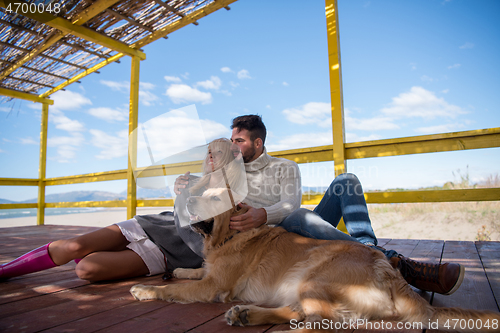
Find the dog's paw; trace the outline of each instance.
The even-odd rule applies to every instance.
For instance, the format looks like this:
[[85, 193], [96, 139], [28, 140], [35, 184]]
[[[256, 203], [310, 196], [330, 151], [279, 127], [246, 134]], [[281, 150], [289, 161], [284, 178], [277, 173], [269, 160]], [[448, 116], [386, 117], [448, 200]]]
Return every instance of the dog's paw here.
[[151, 299], [155, 299], [157, 298], [156, 287], [152, 286], [147, 286], [138, 284], [131, 287], [130, 292], [134, 297], [136, 299], [140, 301]]
[[225, 317], [228, 324], [232, 326], [244, 326], [248, 324], [249, 323], [247, 318], [248, 314], [249, 308], [248, 308], [244, 306], [234, 306], [226, 312]]

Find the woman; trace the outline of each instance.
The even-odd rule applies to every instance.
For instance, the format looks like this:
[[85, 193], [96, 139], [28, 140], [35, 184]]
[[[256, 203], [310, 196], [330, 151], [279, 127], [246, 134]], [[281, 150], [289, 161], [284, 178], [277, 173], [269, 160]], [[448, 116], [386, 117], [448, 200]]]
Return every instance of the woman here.
[[75, 271], [79, 278], [91, 281], [111, 280], [148, 275], [153, 275], [166, 272], [168, 263], [169, 270], [179, 267], [186, 267], [193, 268], [200, 267], [203, 260], [201, 252], [202, 240], [200, 236], [191, 231], [189, 227], [182, 227], [180, 222], [186, 219], [185, 202], [187, 196], [201, 194], [207, 187], [219, 187], [225, 184], [223, 179], [215, 172], [236, 159], [231, 151], [231, 141], [226, 139], [216, 139], [209, 144], [208, 152], [203, 164], [203, 174], [201, 178], [190, 176], [195, 181], [193, 186], [185, 190], [177, 197], [175, 205], [175, 213], [167, 212], [151, 215], [136, 216], [129, 220], [114, 224], [87, 234], [66, 240], [57, 240], [36, 249], [10, 262], [0, 266], [0, 279], [9, 278], [43, 270], [57, 266], [63, 265], [74, 259], [77, 264]]

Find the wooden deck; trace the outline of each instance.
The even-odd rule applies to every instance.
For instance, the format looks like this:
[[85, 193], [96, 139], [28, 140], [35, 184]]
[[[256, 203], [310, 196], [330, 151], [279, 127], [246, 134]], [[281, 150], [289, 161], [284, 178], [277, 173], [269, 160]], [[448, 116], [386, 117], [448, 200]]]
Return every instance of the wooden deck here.
[[[234, 304], [196, 304], [186, 305], [155, 301], [137, 302], [129, 293], [129, 288], [136, 283], [160, 285], [166, 283], [185, 283], [181, 281], [163, 282], [160, 276], [137, 278], [115, 282], [90, 284], [77, 278], [74, 272], [74, 262], [52, 269], [0, 282], [0, 332], [128, 332], [269, 332], [290, 328], [289, 325], [248, 327], [230, 327], [224, 322], [223, 313]], [[483, 309], [499, 311], [500, 289], [500, 242], [476, 242], [382, 239], [379, 244], [415, 259], [423, 259], [436, 262], [440, 260], [461, 263], [466, 267], [466, 275], [462, 286], [453, 295], [447, 296], [422, 292], [422, 296], [435, 306], [460, 306], [475, 309]], [[36, 247], [43, 245], [52, 240], [67, 238], [90, 231], [96, 228], [67, 226], [31, 226], [27, 227], [0, 228], [0, 263], [7, 262]], [[347, 332], [388, 332], [379, 329], [369, 330], [356, 329]], [[422, 332], [421, 328], [404, 332]], [[394, 329], [389, 332], [402, 332], [402, 330]]]

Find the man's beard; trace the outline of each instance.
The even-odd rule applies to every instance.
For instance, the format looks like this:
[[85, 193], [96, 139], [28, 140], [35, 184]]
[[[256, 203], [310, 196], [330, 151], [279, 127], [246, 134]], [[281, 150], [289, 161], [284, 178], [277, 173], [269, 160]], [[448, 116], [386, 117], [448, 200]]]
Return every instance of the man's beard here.
[[244, 155], [243, 153], [243, 159], [244, 163], [247, 163], [251, 161], [255, 155], [256, 154], [256, 150], [255, 147], [250, 148]]

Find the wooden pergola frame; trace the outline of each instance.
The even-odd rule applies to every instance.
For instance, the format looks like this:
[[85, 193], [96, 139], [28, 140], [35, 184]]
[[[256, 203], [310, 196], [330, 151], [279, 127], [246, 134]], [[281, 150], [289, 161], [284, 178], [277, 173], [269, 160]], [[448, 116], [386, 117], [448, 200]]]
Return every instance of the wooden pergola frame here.
[[[40, 139], [40, 154], [39, 175], [37, 179], [15, 178], [0, 178], [0, 186], [38, 186], [38, 204], [0, 204], [0, 209], [29, 208], [37, 208], [37, 225], [44, 224], [45, 208], [68, 207], [127, 207], [127, 218], [135, 216], [136, 207], [148, 206], [152, 207], [173, 206], [173, 199], [155, 200], [137, 200], [134, 170], [140, 173], [143, 169], [136, 169], [137, 149], [137, 138], [129, 135], [129, 160], [127, 169], [62, 177], [46, 178], [47, 130], [49, 107], [54, 102], [48, 98], [54, 93], [126, 55], [132, 57], [129, 118], [129, 134], [134, 132], [138, 122], [138, 112], [140, 61], [145, 59], [145, 55], [140, 49], [144, 46], [161, 38], [217, 10], [226, 7], [237, 0], [218, 0], [188, 15], [183, 15], [181, 19], [151, 34], [147, 37], [131, 45], [115, 45], [111, 40], [97, 36], [80, 27], [83, 23], [118, 2], [118, 0], [98, 0], [87, 11], [72, 22], [62, 20], [55, 20], [50, 24], [62, 32], [48, 39], [42, 47], [32, 52], [11, 67], [8, 71], [0, 73], [0, 78], [5, 77], [56, 42], [65, 34], [77, 34], [82, 38], [87, 38], [95, 42], [103, 43], [119, 52], [94, 66], [39, 95], [31, 94], [9, 89], [0, 88], [0, 95], [42, 103], [42, 119]], [[500, 147], [500, 128], [430, 135], [352, 143], [345, 142], [339, 30], [337, 0], [326, 0], [326, 16], [328, 43], [333, 139], [332, 145], [274, 152], [270, 155], [286, 158], [299, 163], [311, 163], [327, 161], [333, 161], [336, 175], [347, 171], [346, 160], [353, 159], [475, 149]], [[127, 200], [90, 202], [69, 202], [45, 203], [45, 187], [49, 186], [114, 180], [127, 179]], [[365, 193], [368, 203], [441, 202], [462, 201], [500, 201], [500, 188], [388, 192]], [[156, 169], [150, 169], [140, 176], [163, 175], [165, 170], [169, 174], [177, 174], [201, 169], [201, 161], [161, 166]], [[318, 204], [322, 195], [304, 195], [302, 204]], [[0, 6], [5, 7], [10, 0], [0, 0]], [[33, 16], [32, 18], [44, 20], [44, 18]]]

